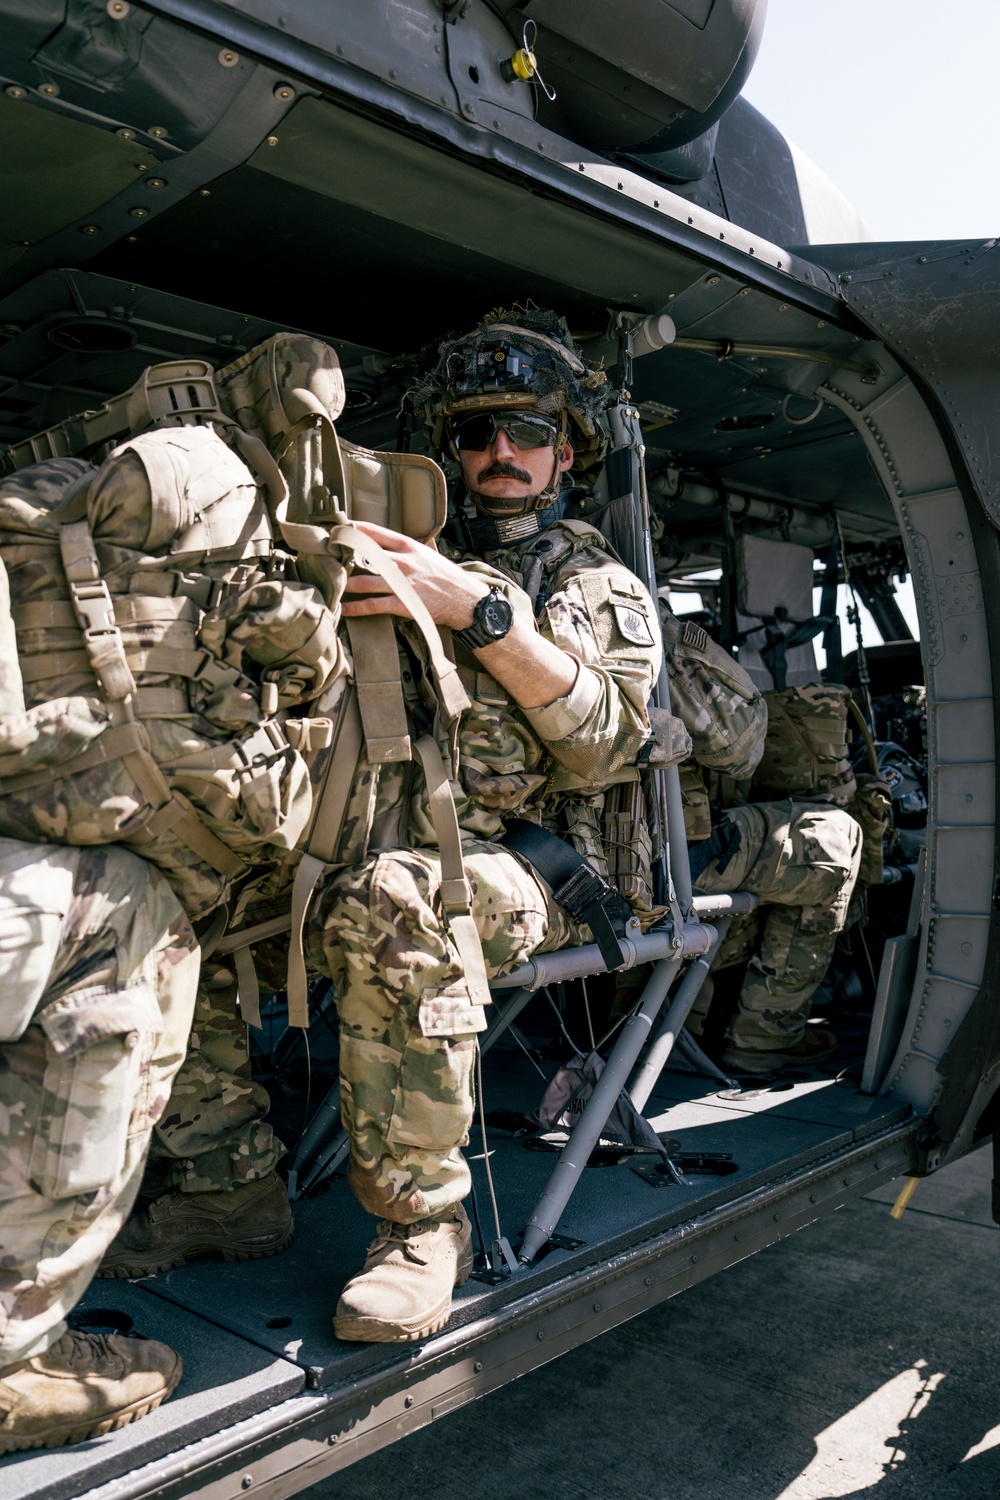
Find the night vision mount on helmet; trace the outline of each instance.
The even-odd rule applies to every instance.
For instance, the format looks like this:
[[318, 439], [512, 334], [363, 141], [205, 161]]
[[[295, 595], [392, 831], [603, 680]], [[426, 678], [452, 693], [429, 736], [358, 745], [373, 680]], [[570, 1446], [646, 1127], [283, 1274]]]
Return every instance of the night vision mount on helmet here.
[[459, 455], [454, 435], [458, 417], [481, 411], [529, 411], [551, 417], [555, 431], [553, 474], [543, 491], [529, 501], [527, 509], [542, 509], [552, 504], [560, 489], [559, 463], [568, 441], [574, 448], [573, 476], [585, 482], [593, 479], [607, 449], [610, 436], [601, 414], [616, 395], [603, 369], [587, 365], [563, 318], [548, 309], [498, 310], [489, 313], [470, 334], [445, 338], [430, 355], [425, 370], [408, 392], [414, 408], [423, 415], [427, 433], [436, 450]]

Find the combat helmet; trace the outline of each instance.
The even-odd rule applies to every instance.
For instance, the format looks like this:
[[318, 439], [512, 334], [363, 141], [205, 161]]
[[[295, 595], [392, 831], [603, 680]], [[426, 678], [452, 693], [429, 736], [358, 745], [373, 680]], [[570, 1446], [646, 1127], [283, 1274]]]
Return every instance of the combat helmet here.
[[569, 440], [574, 448], [573, 476], [585, 483], [594, 477], [608, 447], [608, 433], [600, 414], [615, 396], [603, 369], [587, 365], [564, 320], [550, 309], [493, 309], [470, 334], [447, 336], [425, 356], [425, 370], [408, 392], [414, 410], [423, 415], [428, 436], [436, 451], [459, 457], [454, 438], [455, 418], [471, 412], [504, 409], [536, 412], [552, 418], [557, 430], [553, 475], [543, 491], [531, 501], [536, 510], [550, 506], [560, 490], [559, 462]]

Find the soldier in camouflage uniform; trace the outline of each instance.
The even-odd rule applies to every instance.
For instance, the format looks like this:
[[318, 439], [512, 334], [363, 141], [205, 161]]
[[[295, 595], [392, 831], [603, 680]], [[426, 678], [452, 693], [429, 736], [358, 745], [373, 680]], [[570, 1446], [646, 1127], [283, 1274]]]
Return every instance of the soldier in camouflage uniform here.
[[[467, 544], [451, 556], [375, 526], [363, 528], [390, 552], [438, 624], [455, 630], [456, 661], [473, 704], [461, 721], [457, 806], [475, 922], [489, 975], [540, 950], [586, 937], [529, 862], [496, 842], [504, 814], [533, 819], [593, 850], [600, 790], [632, 769], [651, 732], [646, 709], [661, 649], [653, 602], [592, 526], [566, 517], [571, 500], [562, 485], [575, 460], [570, 434], [599, 458], [599, 414], [608, 399], [605, 377], [583, 365], [561, 318], [542, 313], [493, 317], [466, 338], [447, 342], [413, 397], [459, 462], [471, 502]], [[470, 1230], [462, 1204], [471, 1182], [461, 1151], [470, 1125], [476, 1034], [486, 1027], [482, 996], [464, 965], [442, 895], [442, 870], [420, 773], [412, 766], [383, 768], [368, 817], [352, 816], [350, 827], [363, 830], [351, 868], [327, 880], [314, 902], [308, 925], [307, 960], [335, 980], [341, 1022], [342, 1110], [350, 1141], [349, 1181], [361, 1203], [382, 1221], [363, 1270], [344, 1288], [334, 1325], [340, 1338], [389, 1342], [426, 1337], [448, 1319], [453, 1289], [471, 1270]], [[408, 612], [382, 579], [354, 575], [344, 598], [347, 616]], [[361, 765], [357, 785], [369, 787], [372, 770]]]
[[[0, 841], [0, 1408], [0, 1453], [87, 1439], [142, 1416], [170, 1394], [182, 1374], [180, 1359], [163, 1344], [67, 1330], [66, 1317], [85, 1290], [135, 1197], [152, 1126], [164, 1109], [190, 1028], [199, 957], [193, 931], [163, 876], [128, 851], [112, 848], [72, 849], [36, 846], [3, 837]], [[15, 731], [27, 727], [4, 575], [0, 567], [0, 724]]]
[[[837, 934], [843, 930], [861, 859], [861, 828], [847, 811], [826, 801], [850, 797], [854, 783], [846, 762], [813, 754], [811, 773], [801, 780], [801, 755], [783, 766], [770, 741], [764, 758], [769, 710], [746, 672], [696, 624], [678, 620], [663, 606], [663, 631], [673, 709], [692, 735], [693, 758], [680, 768], [695, 891], [701, 894], [742, 889], [758, 895], [765, 906], [763, 928], [748, 966], [722, 1064], [736, 1071], [756, 1073], [817, 1061], [834, 1053], [837, 1039], [825, 1027], [807, 1027], [811, 997], [830, 963]], [[829, 723], [846, 710], [843, 688], [822, 685], [794, 692], [796, 703], [805, 704], [801, 722], [821, 726], [820, 749], [834, 749]], [[745, 801], [757, 790], [749, 781], [765, 769], [768, 794], [798, 786], [800, 800]], [[735, 961], [742, 941], [739, 928], [734, 926], [715, 966]], [[688, 1023], [698, 1032], [710, 999], [708, 988]]]

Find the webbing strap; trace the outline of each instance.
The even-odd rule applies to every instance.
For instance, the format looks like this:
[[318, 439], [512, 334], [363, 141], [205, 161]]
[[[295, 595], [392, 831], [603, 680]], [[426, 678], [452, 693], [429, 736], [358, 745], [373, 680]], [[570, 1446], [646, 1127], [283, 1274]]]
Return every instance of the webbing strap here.
[[88, 521], [84, 519], [60, 525], [60, 551], [72, 601], [83, 636], [91, 667], [109, 706], [126, 705], [137, 688], [126, 659], [123, 639], [115, 617], [113, 602], [106, 583], [100, 575], [99, 563]]
[[234, 950], [233, 957], [237, 983], [240, 1010], [245, 1023], [260, 1029], [262, 1023], [260, 1008], [260, 995], [258, 978], [252, 952], [249, 947], [241, 947]]
[[363, 744], [363, 728], [356, 693], [353, 687], [348, 685], [336, 728], [336, 736], [328, 763], [325, 778], [316, 798], [316, 807], [306, 841], [306, 847], [309, 853], [326, 862], [333, 862], [339, 853], [340, 836]]
[[231, 419], [223, 419], [233, 446], [268, 495], [275, 513], [288, 497], [288, 487], [277, 463], [267, 446], [260, 438], [243, 430]]
[[317, 526], [289, 522], [283, 517], [286, 507], [282, 507], [277, 519], [283, 538], [293, 551], [321, 555], [342, 548], [351, 553], [356, 565], [382, 577], [408, 610], [426, 644], [442, 710], [449, 721], [455, 720], [469, 705], [469, 701], [459, 679], [455, 665], [446, 655], [440, 633], [426, 606], [390, 554], [350, 523], [333, 526], [330, 530]]
[[367, 758], [372, 765], [408, 761], [413, 758], [400, 672], [399, 650], [392, 616], [375, 615], [363, 617], [350, 617], [345, 620], [350, 641], [358, 701], [363, 726]]
[[[54, 779], [65, 777], [123, 758], [127, 753], [140, 749], [144, 739], [144, 733], [140, 724], [128, 724], [106, 730], [91, 746], [77, 755], [63, 761], [56, 767], [48, 767], [42, 771], [4, 776], [0, 782], [0, 795], [28, 790], [41, 785], [50, 785]], [[0, 759], [0, 769], [6, 762], [12, 762], [20, 757], [11, 756]]]
[[94, 672], [92, 660], [87, 650], [47, 651], [20, 657], [21, 674], [23, 683], [35, 683], [58, 677], [64, 678], [81, 672], [91, 676]]
[[198, 858], [227, 878], [234, 879], [246, 873], [248, 867], [245, 862], [217, 838], [204, 826], [195, 810], [180, 793], [173, 793], [169, 802], [155, 810], [142, 828], [121, 841], [130, 844], [143, 845], [171, 830]]
[[[138, 672], [152, 675], [173, 676], [196, 680], [202, 677], [206, 664], [206, 652], [202, 650], [185, 650], [172, 647], [155, 646], [147, 649], [123, 650], [123, 659], [130, 674]], [[83, 651], [40, 652], [25, 657], [22, 677], [25, 682], [37, 682], [91, 669], [97, 675], [98, 663], [90, 649]], [[131, 676], [133, 695], [136, 690], [134, 676]], [[227, 669], [234, 678], [238, 674]], [[184, 712], [191, 711], [186, 705]]]
[[220, 955], [235, 952], [241, 948], [247, 947], [275, 936], [282, 936], [290, 931], [291, 923], [290, 912], [254, 924], [249, 927], [237, 928], [227, 932], [214, 944], [213, 951]]
[[304, 1028], [309, 1026], [308, 1001], [308, 983], [304, 955], [304, 925], [309, 906], [317, 885], [328, 870], [327, 863], [308, 853], [303, 855], [296, 870], [292, 891], [291, 938], [288, 960], [287, 985], [288, 1019], [289, 1025]]
[[[158, 621], [165, 623], [183, 619], [197, 625], [199, 617], [198, 605], [191, 599], [183, 596], [161, 597], [130, 594], [111, 596], [115, 618], [118, 623]], [[11, 612], [16, 628], [22, 630], [57, 628], [71, 628], [79, 624], [77, 614], [72, 604], [64, 600], [43, 600], [14, 605]]]
[[364, 739], [357, 694], [352, 685], [346, 691], [324, 781], [317, 795], [316, 808], [308, 834], [306, 848], [297, 868], [292, 888], [291, 930], [287, 974], [288, 1024], [308, 1028], [308, 983], [304, 954], [304, 928], [309, 906], [317, 885], [330, 868], [338, 853], [342, 829]]
[[218, 746], [205, 745], [195, 752], [172, 760], [169, 767], [171, 774], [227, 772], [242, 774], [254, 769], [257, 761], [265, 763], [286, 754], [289, 748], [289, 742], [280, 723], [274, 720], [268, 720], [258, 726], [251, 735], [241, 740], [230, 741]]
[[491, 1002], [488, 977], [481, 942], [472, 912], [472, 893], [465, 872], [460, 833], [454, 801], [438, 745], [431, 736], [422, 736], [413, 746], [423, 769], [429, 799], [430, 811], [441, 859], [441, 896], [448, 926], [461, 959], [473, 1004], [485, 1005]]

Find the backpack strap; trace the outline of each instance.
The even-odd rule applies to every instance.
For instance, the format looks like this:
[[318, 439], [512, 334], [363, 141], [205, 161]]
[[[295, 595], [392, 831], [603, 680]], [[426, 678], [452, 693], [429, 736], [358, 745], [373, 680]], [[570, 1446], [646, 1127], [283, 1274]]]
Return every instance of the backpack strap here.
[[288, 961], [287, 986], [289, 1025], [308, 1027], [308, 983], [304, 955], [304, 928], [309, 907], [318, 883], [332, 868], [338, 852], [344, 820], [364, 741], [362, 718], [355, 686], [347, 686], [323, 783], [317, 794], [313, 820], [307, 836], [306, 850], [297, 866], [292, 889], [291, 938]]
[[400, 672], [399, 649], [392, 616], [388, 614], [345, 618], [353, 660], [355, 680], [368, 761], [373, 765], [409, 761], [413, 758]]
[[441, 859], [441, 898], [448, 926], [461, 959], [473, 1004], [486, 1005], [492, 1001], [481, 940], [472, 913], [472, 890], [465, 871], [460, 832], [454, 800], [439, 747], [429, 734], [414, 742], [414, 749], [422, 767], [428, 792], [430, 811]]
[[283, 538], [292, 551], [316, 555], [335, 553], [344, 548], [352, 557], [354, 565], [381, 576], [407, 608], [426, 645], [442, 711], [450, 722], [456, 720], [470, 705], [454, 664], [446, 654], [438, 628], [422, 600], [389, 553], [351, 524], [341, 512], [341, 523], [328, 527], [287, 521], [287, 507], [282, 506], [276, 519]]

